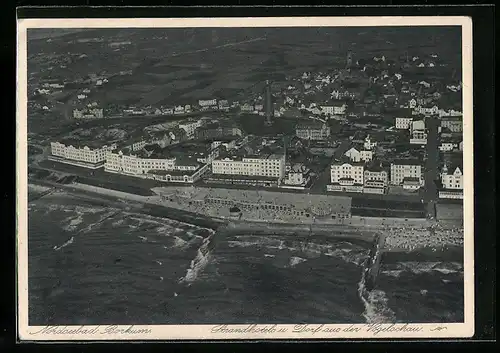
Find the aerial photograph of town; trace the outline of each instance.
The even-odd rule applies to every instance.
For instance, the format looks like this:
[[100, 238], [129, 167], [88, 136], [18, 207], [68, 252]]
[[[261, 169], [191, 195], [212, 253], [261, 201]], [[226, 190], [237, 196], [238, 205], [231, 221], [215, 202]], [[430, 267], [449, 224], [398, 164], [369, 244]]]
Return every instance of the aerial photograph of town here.
[[461, 26], [380, 27], [119, 28], [28, 29], [27, 57], [28, 199], [29, 325], [70, 325], [271, 324], [331, 324], [464, 322], [464, 273], [462, 43]]

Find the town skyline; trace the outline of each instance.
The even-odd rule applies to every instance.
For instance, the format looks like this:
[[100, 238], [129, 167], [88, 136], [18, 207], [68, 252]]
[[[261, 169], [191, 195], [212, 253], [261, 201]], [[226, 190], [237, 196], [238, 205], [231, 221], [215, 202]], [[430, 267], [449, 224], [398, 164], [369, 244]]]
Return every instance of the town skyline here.
[[[432, 323], [464, 320], [464, 153], [464, 117], [461, 26], [314, 28], [208, 28], [154, 29], [124, 28], [81, 30], [69, 33], [28, 31], [28, 145], [29, 215], [33, 225], [32, 301], [31, 322], [47, 325], [62, 317], [70, 324], [98, 323], [103, 298], [70, 315], [56, 300], [72, 302], [69, 291], [95, 279], [82, 273], [84, 267], [95, 273], [97, 290], [128, 303], [112, 314], [121, 323], [146, 323], [148, 315], [158, 324], [278, 322], [353, 323]], [[289, 310], [306, 296], [318, 296], [306, 309]], [[406, 296], [423, 307], [421, 315], [404, 304]], [[57, 239], [43, 238], [46, 226], [57, 227]], [[58, 263], [69, 264], [71, 276], [58, 272]], [[54, 314], [48, 317], [41, 301], [49, 301]], [[149, 288], [155, 288], [155, 304], [148, 300]], [[100, 280], [109, 276], [110, 288], [102, 287]], [[130, 304], [124, 293], [130, 293], [137, 304]], [[147, 284], [134, 287], [132, 277]], [[195, 301], [204, 309], [193, 311]], [[42, 268], [54, 268], [50, 276]], [[243, 303], [239, 312], [234, 303]]]

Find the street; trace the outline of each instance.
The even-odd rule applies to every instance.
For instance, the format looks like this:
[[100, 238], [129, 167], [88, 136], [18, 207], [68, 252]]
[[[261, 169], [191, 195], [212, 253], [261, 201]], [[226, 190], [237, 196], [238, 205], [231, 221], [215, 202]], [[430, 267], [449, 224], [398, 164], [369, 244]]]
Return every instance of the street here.
[[423, 198], [425, 203], [427, 203], [428, 211], [427, 210], [428, 217], [432, 217], [435, 218], [436, 213], [435, 206], [438, 196], [436, 181], [439, 177], [438, 164], [439, 164], [438, 141], [438, 130], [439, 120], [434, 117], [427, 117], [426, 122], [428, 132], [426, 150], [426, 156], [424, 176], [425, 180], [424, 193]]

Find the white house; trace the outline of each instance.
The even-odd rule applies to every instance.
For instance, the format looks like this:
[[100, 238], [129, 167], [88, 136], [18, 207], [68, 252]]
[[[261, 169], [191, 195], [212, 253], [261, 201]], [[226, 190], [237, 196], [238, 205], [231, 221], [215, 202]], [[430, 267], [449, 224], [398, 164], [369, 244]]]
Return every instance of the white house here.
[[439, 198], [458, 199], [463, 199], [463, 174], [462, 167], [461, 163], [456, 165], [455, 165], [450, 168], [445, 164], [442, 171], [441, 176], [441, 180], [443, 189], [439, 190]]
[[217, 99], [208, 99], [206, 100], [199, 100], [198, 103], [200, 107], [212, 107], [217, 106]]
[[328, 191], [363, 192], [364, 172], [364, 167], [363, 163], [344, 163], [340, 162], [338, 163], [333, 163], [330, 168], [331, 180], [331, 185], [326, 186]]
[[294, 186], [298, 186], [305, 187], [308, 183], [310, 181], [310, 177], [309, 173], [310, 171], [307, 167], [302, 164], [296, 164], [287, 169], [286, 174], [284, 181], [284, 185]]
[[369, 166], [364, 171], [364, 183], [363, 192], [368, 193], [384, 194], [386, 188], [388, 184], [388, 173], [383, 169], [379, 166]]
[[412, 117], [396, 117], [395, 121], [395, 125], [396, 129], [401, 129], [405, 130], [410, 129], [413, 119]]
[[98, 146], [92, 146], [90, 147], [86, 145], [80, 146], [75, 143], [67, 142], [63, 143], [59, 142], [51, 142], [51, 154], [47, 159], [69, 164], [76, 165], [92, 169], [103, 167], [106, 160], [107, 152], [115, 148], [117, 144]]
[[425, 128], [425, 124], [424, 120], [414, 120], [411, 125], [410, 134], [411, 132], [410, 144], [416, 144], [425, 145], [427, 142], [427, 133]]
[[219, 100], [218, 105], [218, 109], [224, 111], [230, 110], [229, 109], [229, 104], [228, 100]]
[[463, 190], [463, 175], [462, 168], [459, 164], [450, 168], [445, 164], [442, 171], [441, 176], [441, 180], [442, 184], [445, 189], [456, 189]]
[[424, 180], [422, 172], [422, 167], [419, 161], [411, 160], [397, 160], [391, 163], [390, 170], [391, 170], [390, 181], [392, 185], [402, 185], [405, 178], [411, 178], [407, 180], [412, 180], [413, 178], [417, 178], [421, 186], [424, 184]]
[[352, 161], [355, 162], [362, 162], [360, 161], [366, 162], [371, 161], [373, 158], [373, 152], [369, 150], [358, 150], [354, 147], [350, 149], [344, 154]]
[[343, 104], [331, 105], [322, 105], [321, 108], [321, 112], [325, 113], [327, 115], [344, 115], [346, 112], [347, 105], [344, 103]]
[[174, 114], [184, 114], [185, 112], [185, 107], [180, 105], [179, 106], [175, 106], [174, 110]]
[[188, 137], [193, 137], [196, 129], [202, 126], [201, 120], [197, 120], [199, 121], [189, 122], [188, 122], [181, 124], [178, 125], [179, 128], [185, 130]]
[[243, 103], [245, 104], [242, 104], [240, 108], [242, 112], [243, 111], [248, 112], [253, 112], [254, 110], [254, 105], [247, 103]]
[[448, 128], [450, 131], [455, 132], [462, 132], [463, 130], [463, 124], [462, 117], [460, 116], [445, 116], [441, 118], [441, 121], [440, 126], [443, 128]]
[[442, 140], [438, 148], [442, 152], [448, 152], [452, 151], [457, 150], [461, 151], [461, 149], [463, 146], [463, 141], [462, 141], [458, 139], [450, 138], [445, 138], [447, 139], [442, 139]]
[[416, 106], [418, 107], [413, 108], [413, 114], [416, 115], [437, 115], [439, 111], [439, 108], [436, 106], [428, 107], [420, 106]]
[[377, 142], [371, 140], [370, 136], [368, 135], [367, 135], [364, 142], [364, 146], [365, 150], [371, 150], [375, 147], [377, 146]]

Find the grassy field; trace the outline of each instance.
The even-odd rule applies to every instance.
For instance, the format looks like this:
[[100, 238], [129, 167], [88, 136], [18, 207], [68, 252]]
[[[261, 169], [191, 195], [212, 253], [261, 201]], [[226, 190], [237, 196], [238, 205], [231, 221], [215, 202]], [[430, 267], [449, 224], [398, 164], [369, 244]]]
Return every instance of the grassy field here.
[[[344, 66], [346, 51], [353, 51], [354, 60], [383, 54], [387, 57], [397, 58], [407, 52], [411, 55], [434, 53], [444, 56], [451, 66], [460, 69], [460, 29], [441, 28], [437, 31], [431, 28], [414, 29], [410, 28], [325, 28], [250, 28], [228, 29], [216, 28], [164, 29], [90, 29], [66, 34], [34, 31], [29, 33], [28, 55], [34, 59], [28, 61], [28, 72], [35, 74], [35, 81], [42, 75], [52, 78], [60, 77], [65, 80], [85, 77], [92, 73], [116, 74], [121, 71], [132, 70], [132, 75], [124, 76], [115, 75], [92, 97], [104, 106], [111, 104], [161, 105], [186, 104], [203, 98], [236, 96], [252, 85], [266, 80], [283, 81], [286, 75], [297, 75], [305, 71], [333, 69]], [[53, 57], [67, 58], [69, 52], [73, 56], [63, 69]], [[109, 44], [125, 41], [131, 44], [118, 46]], [[41, 119], [36, 123], [55, 124], [49, 120]], [[42, 67], [53, 67], [40, 74]], [[254, 90], [263, 90], [263, 86], [257, 85]], [[52, 42], [45, 40], [52, 35]]]

